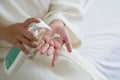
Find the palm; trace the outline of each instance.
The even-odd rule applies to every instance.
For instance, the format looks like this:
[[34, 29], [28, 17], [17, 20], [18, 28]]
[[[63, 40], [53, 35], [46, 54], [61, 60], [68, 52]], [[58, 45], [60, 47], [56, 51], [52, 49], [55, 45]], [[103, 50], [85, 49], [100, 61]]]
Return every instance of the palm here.
[[[50, 55], [51, 53], [55, 53], [54, 54], [52, 62], [52, 66], [54, 66], [56, 63], [57, 59], [59, 55], [59, 53], [64, 43], [65, 43], [68, 51], [71, 52], [71, 50], [72, 50], [70, 41], [67, 31], [64, 27], [58, 25], [56, 26], [57, 25], [53, 25], [51, 26], [52, 30], [52, 31], [47, 30], [44, 35], [43, 38], [44, 42], [45, 41], [43, 45], [41, 46], [41, 42], [40, 45], [39, 50], [41, 47], [42, 50], [41, 49], [41, 54], [44, 54], [46, 52], [47, 55]], [[61, 36], [57, 37], [53, 37], [54, 35], [54, 34], [58, 34]], [[48, 45], [49, 44], [49, 46], [45, 46]]]

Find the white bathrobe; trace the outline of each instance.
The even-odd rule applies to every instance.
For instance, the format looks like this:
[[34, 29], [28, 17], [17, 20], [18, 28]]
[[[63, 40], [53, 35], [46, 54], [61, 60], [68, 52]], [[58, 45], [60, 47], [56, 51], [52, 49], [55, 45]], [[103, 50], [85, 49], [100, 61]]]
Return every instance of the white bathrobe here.
[[[0, 26], [2, 26], [24, 21], [28, 18], [33, 17], [38, 17], [45, 21], [49, 26], [49, 24], [50, 22], [55, 19], [59, 19], [63, 20], [68, 30], [70, 35], [73, 48], [80, 47], [80, 46], [82, 42], [82, 21], [83, 19], [82, 10], [80, 6], [81, 5], [81, 1], [79, 0], [0, 0]], [[1, 40], [0, 41], [0, 80], [105, 80], [104, 76], [100, 73], [98, 72], [96, 68], [89, 63], [79, 55], [79, 52], [77, 52], [77, 49], [73, 49], [72, 55], [71, 53], [70, 55], [64, 47], [63, 48], [61, 51], [61, 54], [58, 61], [56, 66], [54, 68], [50, 66], [52, 56], [49, 57], [45, 55], [43, 56], [39, 55], [39, 53], [38, 53], [31, 59], [26, 60], [26, 61], [18, 71], [16, 74], [8, 75], [5, 74], [3, 70], [3, 58], [5, 57], [9, 50], [11, 46], [11, 45]]]

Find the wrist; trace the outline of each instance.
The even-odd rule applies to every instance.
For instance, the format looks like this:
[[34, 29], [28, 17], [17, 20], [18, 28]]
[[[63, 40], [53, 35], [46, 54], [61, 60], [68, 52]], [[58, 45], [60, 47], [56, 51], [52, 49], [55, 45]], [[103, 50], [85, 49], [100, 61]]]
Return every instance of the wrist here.
[[64, 27], [65, 25], [63, 21], [59, 19], [57, 19], [53, 20], [50, 24], [51, 25], [60, 25]]

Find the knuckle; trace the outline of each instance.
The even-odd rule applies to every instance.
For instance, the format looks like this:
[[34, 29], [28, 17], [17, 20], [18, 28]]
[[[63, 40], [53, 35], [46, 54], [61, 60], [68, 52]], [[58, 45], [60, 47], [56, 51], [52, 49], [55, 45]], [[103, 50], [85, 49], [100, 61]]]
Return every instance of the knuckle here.
[[25, 51], [26, 50], [24, 46], [19, 46], [19, 48], [23, 51]]
[[17, 45], [17, 41], [15, 39], [14, 41], [13, 39], [12, 44]]
[[25, 21], [27, 22], [31, 22], [35, 20], [35, 18], [29, 18]]
[[31, 40], [33, 35], [31, 33], [27, 33], [26, 36], [29, 40]]
[[36, 46], [32, 43], [30, 42], [29, 42], [28, 45], [32, 47]]
[[56, 60], [59, 55], [57, 52], [55, 55]]
[[43, 40], [47, 41], [49, 38], [48, 36], [43, 36]]
[[16, 39], [20, 39], [21, 36], [17, 35], [15, 35]]

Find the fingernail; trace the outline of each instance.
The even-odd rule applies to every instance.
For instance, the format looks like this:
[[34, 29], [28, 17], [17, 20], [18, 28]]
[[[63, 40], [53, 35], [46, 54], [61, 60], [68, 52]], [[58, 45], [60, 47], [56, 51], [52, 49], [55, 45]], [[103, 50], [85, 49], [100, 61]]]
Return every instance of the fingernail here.
[[55, 67], [54, 63], [53, 65], [52, 63], [52, 67]]
[[25, 50], [25, 53], [28, 54], [31, 52], [29, 50]]
[[50, 56], [50, 54], [47, 54], [47, 56]]
[[56, 63], [56, 61], [53, 61], [52, 63], [52, 67], [55, 67]]
[[40, 53], [42, 55], [45, 53]]
[[38, 46], [34, 43], [32, 43], [32, 46], [35, 48]]
[[38, 41], [40, 39], [36, 37], [32, 39], [35, 41]]
[[38, 46], [36, 49], [37, 53], [39, 50]]

